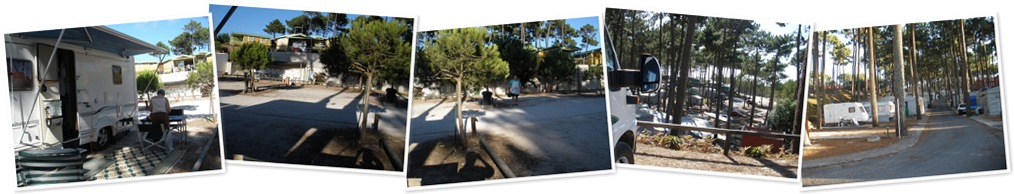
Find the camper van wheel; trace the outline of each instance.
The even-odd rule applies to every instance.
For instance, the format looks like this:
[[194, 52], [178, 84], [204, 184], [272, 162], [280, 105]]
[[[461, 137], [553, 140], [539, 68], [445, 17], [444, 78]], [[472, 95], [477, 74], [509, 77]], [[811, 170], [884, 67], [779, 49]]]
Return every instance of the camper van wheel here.
[[110, 145], [113, 139], [113, 134], [111, 128], [107, 127], [100, 130], [98, 138], [95, 143], [97, 147], [102, 148], [106, 147], [106, 146]]
[[615, 161], [617, 163], [630, 164], [634, 164], [634, 156], [632, 148], [625, 142], [617, 142], [614, 152], [615, 156], [616, 156]]

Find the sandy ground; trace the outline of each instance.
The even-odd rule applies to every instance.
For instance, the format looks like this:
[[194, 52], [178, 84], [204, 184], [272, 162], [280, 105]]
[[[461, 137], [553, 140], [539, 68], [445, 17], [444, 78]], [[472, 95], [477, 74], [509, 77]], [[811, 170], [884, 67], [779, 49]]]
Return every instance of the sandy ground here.
[[[885, 128], [885, 126], [894, 126], [890, 123], [881, 123], [881, 127], [874, 128], [869, 124], [856, 127], [826, 127], [820, 130], [814, 130], [809, 133], [812, 145], [808, 145], [804, 146], [803, 158], [807, 160], [825, 158], [866, 151], [887, 146], [898, 142], [899, 140], [895, 135], [895, 131], [891, 128]], [[879, 141], [868, 141], [867, 138], [879, 137]]]
[[[478, 118], [477, 129], [518, 176], [529, 176], [609, 169], [611, 160], [608, 136], [608, 127], [604, 96], [578, 96], [547, 94], [521, 96], [518, 106], [508, 106], [497, 108], [490, 106], [479, 106], [473, 101], [467, 102], [463, 111], [465, 116]], [[441, 158], [435, 158], [427, 152], [438, 152], [426, 146], [435, 141], [455, 135], [455, 118], [453, 100], [419, 100], [413, 102], [410, 142], [409, 172], [416, 168], [431, 168], [427, 166], [413, 166], [417, 161], [444, 160]], [[470, 121], [467, 128], [471, 130]], [[427, 156], [422, 159], [417, 156]]]
[[[244, 160], [371, 169], [395, 170], [386, 153], [372, 135], [367, 135], [365, 139], [361, 139], [357, 127], [359, 122], [362, 96], [360, 90], [314, 86], [269, 89], [242, 95], [243, 81], [220, 80], [220, 89], [222, 94], [223, 130], [225, 137], [226, 157], [232, 159], [242, 155]], [[399, 158], [403, 156], [405, 134], [406, 110], [393, 104], [379, 103], [378, 93], [371, 97], [370, 112], [382, 116], [378, 127]], [[372, 114], [367, 122], [372, 126], [374, 122]], [[270, 85], [266, 82], [257, 85]]]
[[180, 143], [174, 144], [174, 149], [186, 149], [187, 153], [183, 157], [168, 173], [190, 172], [201, 155], [200, 154], [204, 146], [210, 141], [211, 145], [199, 169], [199, 170], [216, 169], [221, 169], [221, 165], [220, 145], [218, 139], [219, 137], [214, 135], [218, 132], [218, 124], [204, 119], [201, 119], [188, 122], [188, 137], [185, 143]]
[[648, 144], [638, 143], [635, 155], [635, 164], [642, 165], [686, 169], [740, 174], [779, 177], [794, 178], [798, 176], [797, 169], [799, 160], [795, 157], [777, 158], [757, 158], [741, 156], [732, 153], [728, 156], [718, 153], [704, 153], [693, 151], [681, 151], [664, 148]]
[[803, 158], [808, 160], [811, 159], [816, 159], [825, 158], [866, 151], [883, 147], [896, 143], [900, 140], [895, 137], [881, 137], [879, 141], [868, 141], [864, 138], [840, 139], [830, 139], [812, 140], [813, 145], [806, 145], [804, 149]]

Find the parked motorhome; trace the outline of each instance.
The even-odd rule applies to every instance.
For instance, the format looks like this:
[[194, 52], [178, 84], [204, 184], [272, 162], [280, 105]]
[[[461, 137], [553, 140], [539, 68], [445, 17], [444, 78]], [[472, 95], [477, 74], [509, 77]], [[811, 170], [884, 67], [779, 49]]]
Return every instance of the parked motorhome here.
[[55, 147], [74, 148], [102, 147], [108, 145], [116, 135], [129, 130], [138, 118], [138, 99], [135, 69], [133, 56], [163, 49], [104, 26], [93, 26], [67, 29], [5, 34], [4, 45], [7, 53], [8, 73], [13, 81], [10, 90], [12, 124], [15, 151]]
[[824, 111], [824, 125], [840, 125], [844, 122], [846, 123], [854, 121], [857, 122], [867, 122], [871, 120], [870, 114], [866, 110], [862, 104], [857, 102], [847, 102], [841, 103], [825, 104], [823, 109]]

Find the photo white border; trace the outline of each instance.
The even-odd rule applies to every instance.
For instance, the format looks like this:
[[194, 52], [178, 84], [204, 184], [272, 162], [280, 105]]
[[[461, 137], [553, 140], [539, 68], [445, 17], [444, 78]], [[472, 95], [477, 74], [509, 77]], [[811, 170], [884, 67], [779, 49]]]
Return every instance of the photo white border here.
[[[560, 178], [586, 176], [594, 175], [611, 174], [615, 173], [617, 169], [613, 159], [614, 158], [612, 138], [612, 126], [608, 125], [607, 130], [609, 139], [610, 169], [595, 170], [578, 172], [570, 172], [544, 175], [510, 178], [450, 183], [445, 183], [433, 185], [427, 185], [412, 187], [406, 187], [406, 191], [417, 191], [476, 186], [478, 185], [497, 184], [509, 183]], [[542, 21], [550, 20], [583, 18], [598, 17], [599, 29], [598, 35], [603, 38], [603, 13], [592, 13], [583, 14], [562, 14], [558, 16], [539, 16], [534, 19], [503, 21], [475, 22], [479, 24], [468, 23], [457, 25], [448, 25], [427, 30], [417, 31], [416, 36], [422, 32], [473, 27], [483, 27], [495, 25]], [[605, 114], [607, 122], [609, 118], [608, 92], [606, 91], [602, 99], [606, 101]], [[406, 143], [406, 156], [409, 152], [408, 147], [411, 143], [411, 128], [409, 128]], [[408, 158], [406, 157], [404, 171], [408, 172]], [[413, 79], [414, 73], [415, 61], [413, 57]], [[409, 120], [414, 117], [409, 110]], [[604, 41], [600, 41], [600, 47], [604, 45]], [[405, 177], [408, 178], [407, 172]]]
[[[653, 166], [637, 164], [621, 164], [620, 167], [669, 172], [699, 174], [703, 175], [718, 176], [774, 181], [798, 183], [801, 183], [802, 171], [802, 135], [805, 135], [805, 129], [801, 129], [799, 145], [800, 148], [797, 153], [797, 165], [795, 178], [765, 176], [759, 175], [752, 175], [739, 173], [710, 171], [667, 167]], [[795, 25], [809, 25], [809, 30], [807, 39], [808, 45], [805, 51], [808, 57], [811, 53], [812, 35], [816, 26], [811, 22], [799, 22], [788, 20], [772, 19], [761, 17], [752, 17], [756, 19], [746, 19], [735, 17], [727, 17], [726, 14], [716, 14], [694, 13], [674, 12], [670, 10], [663, 10], [648, 8], [635, 8], [636, 6], [623, 5], [621, 6], [612, 6], [607, 3], [605, 9], [622, 9], [638, 11], [655, 12], [662, 12], [666, 13], [690, 15], [705, 17], [710, 17], [730, 19], [746, 20], [756, 22], [773, 22], [777, 21], [781, 23], [785, 23]], [[812, 60], [807, 60], [805, 65], [809, 66]], [[805, 116], [806, 106], [804, 106], [803, 113], [805, 122]], [[803, 103], [807, 94], [805, 89]], [[806, 128], [804, 123], [800, 128]], [[809, 76], [803, 76], [808, 80]], [[796, 80], [798, 84], [802, 81]], [[805, 85], [809, 82], [803, 82]]]
[[966, 19], [980, 17], [993, 17], [994, 21], [994, 41], [997, 47], [998, 72], [1000, 81], [1000, 95], [1002, 111], [1001, 115], [1003, 126], [1001, 130], [1004, 140], [1004, 151], [1005, 155], [1006, 169], [996, 170], [965, 172], [947, 174], [923, 176], [894, 179], [878, 180], [848, 183], [811, 186], [805, 186], [801, 185], [803, 191], [811, 191], [859, 187], [881, 185], [904, 183], [937, 180], [941, 180], [1002, 174], [1011, 174], [1011, 162], [1009, 136], [1009, 117], [1007, 97], [1006, 92], [1009, 90], [1004, 87], [1010, 87], [1013, 83], [1007, 83], [1004, 75], [1008, 75], [1004, 70], [1003, 51], [1001, 42], [1000, 23], [998, 13], [993, 12], [991, 13], [971, 13], [949, 14], [942, 14], [931, 17], [924, 17], [927, 19], [909, 18], [901, 18], [875, 22], [866, 25], [848, 24], [841, 26], [835, 26], [825, 27], [816, 31], [838, 30], [851, 28], [876, 27], [899, 24], [922, 23], [937, 21]]
[[[379, 170], [355, 168], [351, 167], [323, 166], [319, 165], [301, 164], [288, 163], [265, 161], [247, 161], [227, 159], [222, 161], [231, 164], [257, 166], [279, 168], [291, 168], [311, 170], [319, 170], [341, 172], [370, 174], [400, 176], [406, 176], [405, 167], [400, 171]], [[406, 16], [409, 14], [388, 14], [380, 15], [373, 12], [358, 13], [346, 12], [343, 10], [335, 10], [325, 11], [314, 8], [305, 9], [291, 6], [291, 4], [283, 4], [286, 6], [268, 5], [245, 3], [231, 3], [213, 2], [208, 5], [209, 13], [211, 5], [220, 6], [238, 6], [237, 10], [242, 8], [265, 9], [285, 10], [296, 11], [317, 11], [327, 13], [338, 13], [362, 15], [373, 16], [388, 17], [409, 18], [413, 20], [413, 39], [418, 32], [418, 16]], [[402, 164], [407, 164], [406, 160], [407, 154], [408, 136], [409, 118], [407, 118], [406, 125], [406, 137], [405, 144], [406, 151], [402, 158]], [[411, 44], [413, 49], [411, 53], [412, 61], [409, 66], [413, 68], [415, 55], [415, 45], [416, 41], [412, 41]], [[409, 94], [414, 90], [410, 87]], [[231, 20], [236, 18], [229, 18]], [[412, 83], [410, 78], [410, 84]], [[222, 153], [225, 154], [224, 150]]]
[[[19, 192], [60, 188], [100, 185], [152, 180], [175, 178], [216, 174], [223, 174], [227, 172], [224, 156], [224, 143], [221, 133], [221, 122], [217, 122], [220, 153], [219, 158], [221, 169], [169, 174], [159, 175], [154, 175], [106, 180], [99, 180], [52, 184], [36, 185], [31, 185], [23, 187], [18, 187], [16, 183], [8, 185], [13, 187], [15, 192]], [[213, 29], [211, 21], [213, 17], [209, 14], [192, 14], [171, 16], [128, 18], [121, 21], [95, 22], [88, 22], [83, 25], [74, 25], [76, 26], [36, 29], [30, 29], [25, 31], [9, 32], [3, 32], [3, 34], [30, 32], [47, 30], [75, 28], [91, 26], [101, 26], [138, 23], [181, 19], [206, 17], [208, 19], [209, 29]], [[13, 147], [9, 144], [5, 144], [1, 149], [13, 151]], [[3, 110], [10, 110], [10, 103], [4, 103], [0, 108], [7, 108]], [[214, 50], [214, 37], [211, 38], [209, 50]], [[10, 117], [3, 117], [1, 123], [9, 123]], [[16, 174], [16, 169], [10, 168], [8, 174]], [[7, 58], [7, 52], [6, 50], [0, 57]], [[9, 95], [9, 90], [4, 90], [0, 95], [5, 94]], [[0, 138], [13, 139], [6, 134]], [[11, 160], [9, 166], [14, 166], [14, 160]], [[217, 120], [221, 121], [221, 114], [219, 114]], [[217, 79], [216, 80], [215, 92], [217, 91]], [[4, 102], [10, 102], [8, 97]], [[3, 79], [3, 82], [7, 82], [7, 79]], [[217, 106], [218, 107], [211, 107], [217, 109], [221, 106]], [[217, 96], [217, 92], [213, 93]]]

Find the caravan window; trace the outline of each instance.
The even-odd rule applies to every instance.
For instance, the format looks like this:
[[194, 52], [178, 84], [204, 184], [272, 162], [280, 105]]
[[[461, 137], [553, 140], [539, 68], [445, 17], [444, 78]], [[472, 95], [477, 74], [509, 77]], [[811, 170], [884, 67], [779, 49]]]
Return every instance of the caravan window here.
[[855, 107], [849, 107], [848, 112], [850, 113], [854, 113], [856, 111]]
[[32, 65], [31, 61], [15, 59], [7, 58], [8, 66], [8, 77], [11, 89], [11, 91], [32, 91], [34, 87], [34, 82], [33, 77], [34, 73], [32, 69]]
[[121, 67], [117, 65], [113, 65], [112, 67], [112, 71], [113, 81], [114, 85], [121, 85], [123, 82], [123, 73]]

